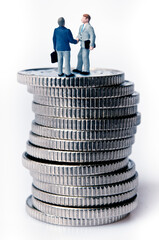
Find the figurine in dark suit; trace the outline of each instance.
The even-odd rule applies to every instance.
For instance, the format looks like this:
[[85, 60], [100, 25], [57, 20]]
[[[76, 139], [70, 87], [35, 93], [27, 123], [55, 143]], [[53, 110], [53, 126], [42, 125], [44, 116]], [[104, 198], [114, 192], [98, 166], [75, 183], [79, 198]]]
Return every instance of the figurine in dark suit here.
[[71, 73], [70, 60], [70, 53], [71, 49], [70, 47], [70, 43], [77, 44], [78, 42], [78, 40], [74, 39], [72, 34], [71, 30], [66, 28], [65, 25], [65, 20], [62, 16], [58, 19], [58, 23], [59, 27], [57, 28], [55, 28], [53, 36], [53, 47], [56, 52], [57, 50], [58, 62], [58, 76], [64, 76], [63, 69], [63, 58], [65, 58], [65, 71], [66, 77], [72, 77], [75, 75]]
[[[81, 47], [79, 52], [78, 55], [78, 59], [77, 68], [73, 70], [73, 72], [78, 73], [85, 75], [91, 74], [90, 73], [90, 63], [89, 58], [90, 50], [93, 50], [95, 46], [95, 37], [96, 39], [95, 33], [93, 27], [89, 24], [91, 18], [90, 15], [86, 14], [84, 14], [81, 20], [83, 24], [80, 26], [79, 31], [77, 38], [81, 43]], [[84, 71], [82, 71], [82, 67], [84, 66]]]

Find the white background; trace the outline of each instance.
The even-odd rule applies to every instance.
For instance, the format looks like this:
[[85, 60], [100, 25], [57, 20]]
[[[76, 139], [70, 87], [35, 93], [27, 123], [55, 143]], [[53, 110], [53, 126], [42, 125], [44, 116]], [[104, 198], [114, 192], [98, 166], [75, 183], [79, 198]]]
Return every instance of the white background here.
[[[8, 0], [0, 2], [0, 89], [0, 132], [1, 160], [0, 165], [1, 169], [0, 178], [0, 239], [70, 239], [137, 239], [159, 239], [158, 229], [159, 215], [159, 143], [158, 139], [159, 133], [159, 73], [159, 4], [157, 0], [100, 0], [96, 1], [50, 0]], [[57, 25], [57, 19], [62, 16], [66, 19], [66, 27], [71, 29], [75, 38], [77, 34], [83, 13], [89, 13], [92, 18], [91, 23], [95, 30], [97, 48], [91, 52], [91, 67], [98, 67], [119, 69], [124, 71], [126, 79], [134, 82], [136, 91], [140, 93], [140, 101], [138, 109], [142, 115], [141, 125], [138, 126], [135, 143], [130, 158], [136, 162], [136, 168], [139, 173], [139, 204], [137, 209], [126, 219], [117, 223], [98, 227], [78, 228], [55, 226], [43, 223], [33, 219], [25, 213], [25, 200], [31, 192], [31, 184], [32, 180], [27, 169], [22, 166], [21, 156], [25, 149], [31, 127], [31, 122], [34, 118], [31, 108], [32, 95], [28, 93], [26, 87], [18, 83], [16, 75], [19, 70], [38, 67], [52, 67], [50, 60], [50, 54], [52, 50], [52, 36], [53, 30]], [[72, 45], [71, 58], [71, 65], [76, 67], [76, 58], [80, 45]]]

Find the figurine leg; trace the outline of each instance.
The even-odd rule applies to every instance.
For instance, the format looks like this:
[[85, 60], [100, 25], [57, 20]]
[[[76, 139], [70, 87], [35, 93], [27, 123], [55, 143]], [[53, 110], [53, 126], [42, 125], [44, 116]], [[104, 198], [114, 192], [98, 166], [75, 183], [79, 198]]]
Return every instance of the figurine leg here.
[[63, 51], [57, 51], [58, 57], [58, 73], [60, 76], [63, 72]]
[[70, 51], [64, 51], [65, 63], [65, 73], [66, 75], [70, 75], [71, 73], [70, 60]]
[[78, 54], [78, 59], [77, 68], [75, 69], [79, 69], [77, 70], [82, 71], [83, 60], [82, 59], [82, 48], [80, 48], [80, 50]]
[[90, 65], [89, 56], [90, 50], [88, 49], [83, 48], [82, 51], [82, 56], [84, 67], [84, 72], [90, 72]]

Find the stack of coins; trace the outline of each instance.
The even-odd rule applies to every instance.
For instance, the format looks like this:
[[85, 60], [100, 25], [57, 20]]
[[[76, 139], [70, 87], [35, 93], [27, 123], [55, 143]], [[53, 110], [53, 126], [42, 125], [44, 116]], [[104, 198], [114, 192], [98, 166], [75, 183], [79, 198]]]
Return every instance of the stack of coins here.
[[26, 200], [26, 208], [29, 215], [35, 218], [48, 223], [73, 226], [89, 226], [107, 224], [117, 221], [127, 216], [137, 205], [137, 197], [138, 175], [136, 171], [134, 162], [129, 158], [134, 141], [134, 137], [141, 119], [140, 113], [136, 110], [139, 102], [139, 94], [134, 91], [134, 85], [132, 82], [125, 80], [123, 72], [117, 70], [107, 69], [100, 69], [92, 70], [90, 75], [86, 76], [77, 75], [71, 78], [58, 77], [57, 68], [47, 68], [45, 69], [35, 69], [25, 70], [18, 72], [18, 81], [23, 84], [27, 85], [28, 92], [33, 94], [33, 98], [32, 109], [35, 114], [35, 119], [32, 123], [32, 127], [27, 145], [27, 149], [22, 158], [24, 166], [31, 171], [30, 173], [33, 178], [32, 191], [32, 195]]

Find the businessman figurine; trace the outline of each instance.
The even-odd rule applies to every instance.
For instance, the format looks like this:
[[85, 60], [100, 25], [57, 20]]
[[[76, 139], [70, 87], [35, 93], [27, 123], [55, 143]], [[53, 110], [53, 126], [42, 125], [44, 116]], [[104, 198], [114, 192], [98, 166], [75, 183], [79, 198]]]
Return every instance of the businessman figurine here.
[[72, 77], [75, 75], [71, 73], [70, 60], [70, 52], [71, 50], [69, 42], [70, 43], [77, 44], [79, 40], [74, 39], [70, 30], [65, 27], [65, 20], [62, 16], [58, 19], [58, 23], [59, 27], [57, 28], [55, 28], [53, 36], [53, 47], [56, 52], [57, 50], [58, 64], [58, 76], [64, 76], [63, 69], [63, 58], [65, 58], [65, 73], [66, 77]]
[[[86, 14], [84, 14], [81, 20], [83, 24], [80, 26], [79, 31], [77, 38], [81, 43], [81, 47], [79, 52], [78, 55], [78, 59], [77, 68], [73, 70], [73, 72], [78, 73], [85, 75], [89, 75], [90, 73], [90, 63], [89, 58], [90, 50], [93, 50], [95, 46], [95, 38], [96, 38], [93, 27], [89, 24], [91, 18], [90, 15]], [[84, 65], [84, 69], [82, 72], [82, 68]]]

